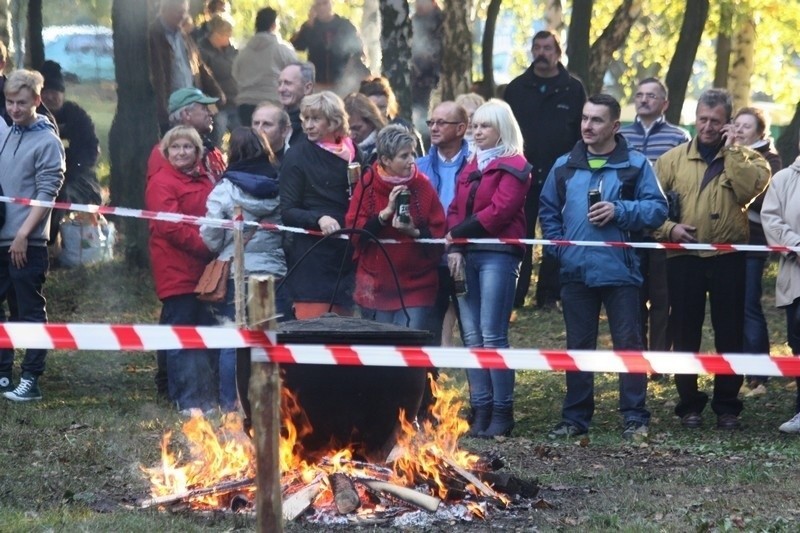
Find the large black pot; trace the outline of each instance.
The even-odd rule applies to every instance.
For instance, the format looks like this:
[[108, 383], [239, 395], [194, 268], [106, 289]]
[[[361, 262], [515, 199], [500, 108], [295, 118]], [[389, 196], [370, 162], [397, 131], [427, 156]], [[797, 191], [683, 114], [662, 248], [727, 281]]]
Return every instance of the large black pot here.
[[[304, 452], [309, 456], [348, 444], [369, 460], [383, 460], [394, 444], [399, 425], [398, 419], [401, 408], [406, 414], [406, 419], [410, 421], [417, 415], [426, 387], [426, 368], [313, 365], [282, 365], [283, 384], [294, 394], [309, 420], [313, 431], [301, 440]], [[326, 315], [316, 319], [281, 322], [278, 337], [279, 342], [289, 344], [420, 346], [431, 343], [432, 335], [428, 332], [379, 323], [364, 319]], [[237, 376], [240, 399], [246, 416], [246, 420], [250, 420], [250, 406], [247, 396], [250, 371], [249, 350], [241, 353], [237, 361]]]

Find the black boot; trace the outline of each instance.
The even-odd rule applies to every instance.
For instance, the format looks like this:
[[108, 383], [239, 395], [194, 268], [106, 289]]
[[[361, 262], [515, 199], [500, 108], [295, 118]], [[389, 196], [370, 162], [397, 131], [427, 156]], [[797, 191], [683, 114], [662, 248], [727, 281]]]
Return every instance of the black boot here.
[[494, 407], [491, 418], [491, 422], [485, 430], [477, 436], [481, 438], [491, 438], [497, 436], [510, 436], [515, 424], [513, 414], [513, 406], [509, 407], [503, 408]]
[[478, 437], [488, 428], [492, 419], [492, 410], [491, 405], [487, 407], [473, 408], [472, 419], [467, 436], [472, 437]]

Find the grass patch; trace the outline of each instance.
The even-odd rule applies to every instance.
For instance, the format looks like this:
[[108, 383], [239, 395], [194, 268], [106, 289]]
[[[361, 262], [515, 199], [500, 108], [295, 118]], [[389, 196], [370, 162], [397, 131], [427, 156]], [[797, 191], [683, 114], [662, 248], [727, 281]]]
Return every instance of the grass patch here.
[[[539, 478], [543, 496], [554, 508], [541, 510], [520, 507], [506, 513], [492, 513], [491, 523], [443, 523], [426, 531], [486, 531], [490, 529], [602, 531], [796, 531], [800, 525], [800, 478], [795, 471], [800, 455], [800, 439], [778, 435], [776, 426], [791, 416], [795, 393], [786, 389], [789, 379], [771, 380], [768, 396], [744, 399], [743, 430], [725, 433], [713, 429], [713, 416], [708, 413], [704, 431], [685, 431], [671, 412], [677, 395], [671, 382], [650, 383], [648, 405], [653, 415], [649, 441], [635, 445], [623, 443], [617, 404], [617, 375], [596, 375], [597, 407], [588, 442], [549, 442], [545, 433], [558, 421], [565, 387], [563, 373], [520, 371], [516, 396], [517, 426], [514, 438], [494, 441], [464, 440], [465, 446], [476, 451], [490, 450], [503, 454], [511, 471], [528, 478]], [[230, 531], [255, 529], [253, 519], [227, 514], [205, 515], [137, 510], [135, 501], [148, 495], [148, 484], [139, 468], [157, 464], [161, 437], [165, 431], [179, 432], [181, 419], [170, 406], [155, 401], [154, 353], [81, 352], [56, 351], [48, 356], [46, 373], [42, 380], [43, 402], [21, 405], [0, 401], [0, 530], [13, 532], [52, 531]], [[52, 322], [157, 323], [159, 308], [149, 273], [117, 262], [85, 268], [53, 271], [45, 288]], [[512, 345], [519, 347], [563, 348], [565, 337], [561, 314], [524, 308], [512, 325]], [[769, 306], [775, 270], [769, 270], [765, 282], [765, 307], [776, 354], [782, 350], [784, 321], [782, 313]], [[332, 528], [301, 523], [288, 525], [288, 531], [326, 531]], [[462, 371], [448, 370], [458, 386], [465, 387]], [[703, 349], [711, 350], [713, 338], [706, 332]], [[701, 378], [702, 388], [710, 390], [711, 378]], [[606, 334], [599, 346], [609, 346]]]

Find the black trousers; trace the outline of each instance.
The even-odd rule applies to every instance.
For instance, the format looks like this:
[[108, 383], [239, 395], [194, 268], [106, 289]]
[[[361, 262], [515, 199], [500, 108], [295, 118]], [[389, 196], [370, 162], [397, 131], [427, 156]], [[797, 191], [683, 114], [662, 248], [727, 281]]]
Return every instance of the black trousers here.
[[[715, 349], [718, 353], [743, 353], [742, 333], [744, 318], [745, 252], [734, 252], [702, 258], [692, 255], [673, 257], [667, 260], [668, 283], [671, 309], [670, 326], [674, 350], [678, 352], [696, 352], [700, 350], [707, 294], [710, 305], [712, 325], [714, 331]], [[743, 406], [738, 394], [744, 377], [736, 375], [715, 375], [711, 408], [717, 415], [728, 414], [739, 415]], [[676, 386], [680, 399], [674, 410], [678, 416], [701, 412], [708, 401], [708, 394], [698, 390], [697, 375], [675, 375]]]
[[[556, 255], [545, 252], [542, 257], [537, 280], [535, 300], [537, 306], [542, 306], [556, 301], [560, 299], [559, 263]], [[514, 302], [514, 307], [522, 307], [529, 291], [533, 272], [533, 246], [527, 245], [520, 267], [520, 274], [518, 279]], [[525, 210], [526, 220], [526, 238], [531, 239], [535, 237], [535, 231], [538, 218], [539, 206], [539, 196], [543, 185], [533, 182], [526, 198]]]

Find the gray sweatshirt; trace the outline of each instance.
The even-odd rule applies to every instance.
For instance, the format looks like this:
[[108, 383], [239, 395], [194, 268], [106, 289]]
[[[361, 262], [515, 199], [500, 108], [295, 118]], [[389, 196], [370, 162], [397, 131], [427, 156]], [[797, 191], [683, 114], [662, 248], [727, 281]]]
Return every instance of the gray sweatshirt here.
[[[54, 201], [64, 181], [65, 161], [65, 153], [64, 148], [52, 124], [44, 116], [38, 116], [33, 124], [23, 127], [12, 125], [8, 131], [0, 135], [0, 185], [5, 196], [46, 201]], [[18, 204], [5, 204], [6, 213], [5, 222], [0, 232], [0, 247], [9, 246], [30, 212], [30, 206]], [[50, 216], [48, 213], [28, 237], [28, 245], [46, 246], [50, 229]]]

